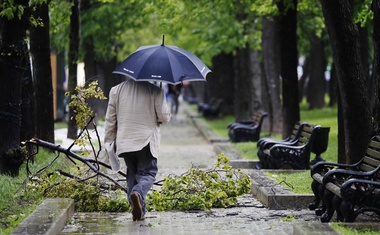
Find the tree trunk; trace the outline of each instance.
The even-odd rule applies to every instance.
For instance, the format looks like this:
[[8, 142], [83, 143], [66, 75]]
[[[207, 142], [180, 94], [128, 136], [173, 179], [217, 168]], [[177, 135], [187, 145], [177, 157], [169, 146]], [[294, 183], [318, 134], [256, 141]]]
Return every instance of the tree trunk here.
[[346, 150], [345, 152], [346, 146], [345, 139], [344, 120], [342, 106], [342, 100], [338, 89], [337, 93], [338, 99], [337, 98], [338, 118], [337, 116], [338, 124], [338, 136], [337, 134], [338, 141], [337, 139], [338, 147], [338, 152], [337, 150], [338, 156], [338, 163], [340, 163], [345, 164], [347, 161], [346, 156]]
[[[75, 88], [77, 85], [77, 66], [79, 46], [79, 39], [80, 41], [79, 34], [79, 5], [78, 0], [72, 0], [73, 4], [71, 8], [70, 25], [70, 29], [69, 42], [70, 40], [68, 59], [69, 72], [68, 79], [68, 91], [74, 94], [75, 92]], [[72, 139], [76, 139], [77, 137], [78, 128], [74, 119], [75, 114], [72, 108], [69, 108], [69, 115], [68, 130], [67, 137]], [[70, 103], [70, 97], [69, 100]]]
[[372, 11], [374, 12], [373, 31], [374, 56], [374, 60], [373, 77], [374, 80], [376, 85], [375, 86], [376, 91], [375, 94], [376, 99], [374, 107], [375, 107], [373, 113], [374, 117], [374, 121], [377, 127], [377, 131], [379, 131], [380, 127], [380, 27], [378, 27], [380, 24], [380, 2], [377, 0], [373, 0], [372, 5]]
[[251, 108], [252, 112], [255, 112], [259, 110], [264, 110], [262, 104], [262, 92], [264, 85], [263, 87], [262, 80], [262, 73], [260, 63], [260, 57], [258, 51], [250, 49], [250, 66], [252, 77], [252, 95]]
[[[91, 37], [84, 40], [83, 39], [85, 46], [84, 44], [85, 49], [84, 56], [84, 65], [85, 79], [86, 83], [89, 83], [94, 80], [98, 80], [98, 86], [103, 90], [104, 86], [103, 85], [104, 78], [103, 74], [100, 74], [98, 70], [98, 65], [96, 61], [95, 48], [94, 50], [93, 42], [93, 38]], [[94, 114], [100, 113], [99, 112], [99, 100], [97, 99], [91, 99], [87, 101], [90, 107], [94, 110]], [[93, 128], [92, 124], [91, 126], [90, 124], [89, 128]], [[93, 120], [96, 122], [97, 120], [98, 119]], [[104, 115], [105, 117], [105, 113], [104, 111]], [[104, 94], [107, 95], [109, 94]]]
[[266, 17], [263, 17], [262, 41], [263, 59], [263, 71], [265, 83], [266, 90], [269, 98], [268, 101], [268, 106], [267, 110], [269, 114], [269, 124], [270, 128], [269, 132], [276, 134], [282, 133], [282, 114], [281, 110], [280, 89], [280, 74], [279, 47], [277, 21], [276, 16], [273, 21]]
[[239, 49], [234, 59], [234, 76], [235, 80], [234, 87], [235, 92], [234, 101], [234, 113], [236, 121], [245, 120], [251, 119], [251, 116], [253, 112], [252, 107], [253, 107], [252, 102], [254, 98], [253, 95], [253, 77], [252, 72], [250, 66], [251, 66], [250, 59], [250, 49], [248, 45], [246, 47]]
[[325, 76], [326, 62], [323, 42], [322, 38], [318, 38], [317, 36], [314, 36], [313, 39], [311, 51], [310, 56], [310, 63], [313, 66], [309, 66], [310, 71], [309, 74], [309, 80], [307, 90], [307, 98], [309, 105], [309, 109], [318, 109], [322, 108], [326, 105], [324, 101], [326, 90], [326, 83]]
[[[23, 78], [22, 77], [21, 90], [22, 101], [21, 104], [21, 121], [20, 140], [25, 141], [30, 139], [35, 136], [35, 120], [36, 116], [34, 114], [36, 106], [34, 96], [34, 87], [31, 68], [30, 60], [27, 59], [23, 62], [27, 63], [22, 67], [25, 67], [25, 74]], [[23, 50], [28, 51], [27, 44]], [[28, 151], [32, 151], [29, 148]]]
[[[28, 74], [27, 70], [30, 67], [24, 65], [28, 64], [29, 56], [25, 45], [26, 39], [26, 31], [29, 26], [27, 11], [25, 11], [21, 18], [15, 17], [12, 19], [3, 18], [3, 25], [1, 33], [0, 62], [0, 67], [2, 82], [0, 89], [0, 173], [14, 176], [18, 175], [20, 166], [23, 162], [24, 158], [20, 148], [21, 103], [21, 86], [23, 77]], [[28, 9], [29, 0], [16, 0], [14, 3], [22, 6]]]
[[36, 137], [54, 143], [54, 120], [53, 99], [52, 76], [50, 53], [49, 17], [48, 2], [47, 2], [36, 5], [32, 13], [35, 19], [41, 18], [44, 26], [32, 26], [30, 29], [30, 50], [32, 59], [35, 94], [35, 102], [37, 103], [35, 111], [36, 117]]
[[280, 16], [279, 25], [280, 33], [279, 37], [280, 41], [281, 75], [282, 81], [282, 95], [283, 105], [282, 109], [283, 119], [283, 133], [282, 131], [283, 138], [290, 136], [295, 123], [300, 120], [300, 115], [298, 91], [298, 79], [297, 68], [298, 64], [297, 41], [297, 0], [292, 0], [292, 7], [288, 9], [285, 5], [286, 0], [283, 0], [276, 3], [279, 10]]
[[366, 82], [363, 71], [361, 60], [359, 40], [359, 33], [357, 27], [354, 23], [349, 3], [344, 0], [331, 1], [329, 0], [322, 0], [322, 7], [326, 25], [332, 46], [334, 61], [336, 66], [339, 90], [341, 99], [344, 130], [346, 161], [348, 163], [354, 163], [361, 159], [363, 156], [369, 140], [371, 127], [371, 114], [367, 95]]
[[235, 93], [233, 87], [234, 87], [233, 66], [233, 56], [230, 54], [226, 54], [222, 53], [213, 57], [212, 62], [213, 67], [212, 68], [212, 73], [207, 74], [207, 82], [205, 83], [206, 87], [207, 97], [209, 98], [208, 102], [211, 98], [222, 99], [223, 101], [221, 113], [228, 115], [234, 115], [234, 105], [233, 98]]

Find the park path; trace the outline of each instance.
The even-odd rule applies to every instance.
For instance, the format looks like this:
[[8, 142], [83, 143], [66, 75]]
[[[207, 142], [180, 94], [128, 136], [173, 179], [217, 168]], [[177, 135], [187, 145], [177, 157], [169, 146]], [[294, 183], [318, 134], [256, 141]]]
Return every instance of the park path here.
[[[148, 212], [146, 221], [133, 222], [130, 213], [75, 213], [71, 220], [71, 224], [65, 226], [62, 235], [86, 234], [154, 234], [234, 234], [268, 234], [272, 235], [287, 234], [293, 234], [293, 224], [308, 221], [314, 221], [318, 219], [312, 211], [306, 210], [295, 211], [291, 210], [268, 210], [256, 198], [249, 194], [239, 198], [239, 206], [234, 208], [216, 209], [209, 211], [198, 211], [186, 212], [182, 211]], [[161, 180], [165, 175], [185, 173], [192, 165], [203, 168], [211, 168], [218, 158], [212, 143], [202, 135], [201, 131], [197, 128], [189, 113], [194, 113], [187, 104], [181, 102], [178, 114], [172, 118], [171, 123], [161, 126], [161, 147], [158, 162], [159, 171], [157, 177], [157, 181]], [[292, 222], [286, 221], [290, 218], [299, 218]], [[103, 134], [105, 132], [99, 129], [99, 133]]]

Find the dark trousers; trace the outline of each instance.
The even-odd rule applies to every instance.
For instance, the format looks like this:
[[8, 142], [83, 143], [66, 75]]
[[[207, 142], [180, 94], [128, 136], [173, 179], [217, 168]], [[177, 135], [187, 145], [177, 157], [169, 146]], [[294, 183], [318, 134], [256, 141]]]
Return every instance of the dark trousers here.
[[140, 198], [143, 210], [143, 214], [144, 216], [146, 211], [145, 208], [145, 199], [148, 192], [152, 187], [158, 170], [157, 165], [157, 159], [151, 155], [149, 144], [140, 151], [123, 153], [119, 156], [124, 158], [127, 168], [127, 180], [128, 200], [131, 193], [136, 191], [140, 196]]

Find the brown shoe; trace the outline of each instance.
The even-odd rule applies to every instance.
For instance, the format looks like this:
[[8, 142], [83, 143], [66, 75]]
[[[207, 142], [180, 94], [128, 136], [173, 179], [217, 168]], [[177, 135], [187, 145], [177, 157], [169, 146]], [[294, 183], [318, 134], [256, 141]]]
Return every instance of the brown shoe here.
[[132, 209], [133, 221], [142, 220], [142, 218], [146, 219], [143, 217], [142, 216], [142, 208], [139, 195], [137, 192], [132, 192], [134, 193], [131, 193], [130, 197]]

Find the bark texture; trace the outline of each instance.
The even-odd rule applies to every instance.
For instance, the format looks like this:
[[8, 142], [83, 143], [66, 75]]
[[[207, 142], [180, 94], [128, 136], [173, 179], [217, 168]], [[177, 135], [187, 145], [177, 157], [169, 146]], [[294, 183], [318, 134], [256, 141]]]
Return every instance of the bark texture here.
[[344, 134], [339, 133], [338, 139], [344, 137], [345, 146], [338, 146], [338, 148], [345, 147], [346, 163], [352, 163], [356, 162], [363, 157], [370, 136], [371, 124], [371, 117], [369, 101], [365, 84], [366, 82], [362, 66], [361, 60], [358, 28], [353, 22], [351, 7], [348, 1], [342, 0], [331, 1], [329, 0], [322, 0], [322, 6], [326, 27], [327, 27], [333, 52], [333, 56], [336, 67], [338, 82], [339, 92], [341, 100], [342, 112], [342, 118], [337, 122], [343, 122]]
[[291, 135], [292, 129], [295, 123], [300, 120], [300, 115], [298, 91], [298, 78], [297, 69], [298, 63], [297, 40], [297, 0], [292, 0], [290, 4], [283, 0], [276, 3], [280, 13], [279, 26], [280, 32], [279, 36], [280, 40], [281, 71], [282, 87], [282, 99], [283, 129], [282, 136], [285, 138]]

